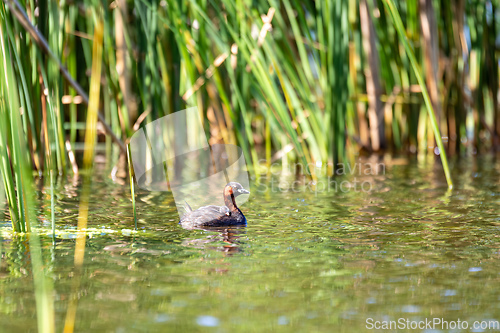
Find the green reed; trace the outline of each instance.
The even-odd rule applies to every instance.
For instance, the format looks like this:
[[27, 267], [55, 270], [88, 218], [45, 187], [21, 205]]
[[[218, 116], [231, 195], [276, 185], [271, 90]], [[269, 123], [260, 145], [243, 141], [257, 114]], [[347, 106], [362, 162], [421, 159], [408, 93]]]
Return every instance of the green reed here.
[[[20, 171], [16, 161], [22, 156], [31, 169], [47, 177], [49, 169], [61, 174], [79, 170], [69, 155], [82, 153], [87, 128], [86, 124], [96, 11], [103, 15], [103, 38], [101, 86], [98, 109], [99, 127], [96, 149], [105, 152], [110, 168], [119, 162], [118, 154], [126, 154], [126, 142], [140, 126], [178, 110], [196, 106], [204, 116], [204, 127], [211, 142], [240, 144], [253, 174], [257, 175], [263, 158], [266, 164], [277, 158], [309, 165], [331, 165], [355, 161], [358, 155], [371, 152], [414, 153], [429, 157], [434, 156], [434, 146], [438, 146], [447, 180], [449, 176], [445, 155], [491, 151], [500, 145], [500, 113], [498, 105], [498, 55], [495, 44], [500, 29], [496, 2], [462, 1], [455, 6], [435, 1], [424, 9], [417, 0], [401, 1], [363, 1], [242, 0], [136, 1], [117, 0], [106, 6], [94, 1], [84, 0], [79, 7], [67, 2], [57, 3], [4, 0], [0, 9], [3, 45], [0, 56], [8, 74], [1, 77], [0, 120], [0, 169], [13, 225], [16, 231], [26, 230]], [[422, 28], [424, 16], [434, 22], [438, 43], [427, 46]], [[367, 17], [373, 30], [362, 29], [359, 9], [367, 6]], [[470, 45], [465, 43], [464, 27], [470, 31]], [[428, 69], [430, 63], [439, 69], [435, 77]], [[372, 65], [379, 69], [366, 76]], [[12, 135], [12, 128], [22, 136]]]
[[[25, 122], [26, 106], [22, 101], [23, 95], [26, 91], [19, 82], [19, 76], [16, 77], [13, 67], [13, 57], [18, 60], [20, 59], [14, 45], [11, 23], [6, 16], [5, 8], [0, 5], [0, 48], [2, 52], [0, 71], [0, 149], [2, 162], [0, 171], [2, 175], [7, 194], [13, 229], [19, 232], [30, 232], [36, 221], [36, 204], [34, 194], [33, 176], [31, 162], [31, 155], [28, 150], [28, 142], [24, 134], [28, 129]], [[31, 233], [20, 237], [27, 237], [29, 244], [29, 253], [31, 260], [37, 312], [38, 332], [54, 332], [55, 320], [54, 316], [53, 287], [43, 260], [41, 243], [37, 233]]]
[[127, 160], [129, 177], [129, 181], [131, 193], [134, 222], [134, 227], [137, 232], [137, 218], [136, 207], [135, 196], [134, 175], [129, 146], [127, 146]]
[[412, 66], [419, 85], [422, 91], [422, 93], [428, 112], [429, 112], [431, 124], [435, 139], [439, 148], [442, 163], [446, 178], [449, 188], [452, 188], [453, 186], [446, 156], [446, 151], [443, 144], [434, 109], [419, 66], [412, 49], [408, 42], [403, 24], [402, 23], [398, 10], [396, 8], [393, 0], [384, 0], [384, 4], [390, 13], [399, 36], [405, 50]]
[[80, 199], [77, 229], [78, 231], [75, 245], [74, 264], [77, 278], [73, 281], [71, 298], [67, 311], [64, 326], [64, 332], [73, 332], [75, 325], [78, 300], [78, 294], [80, 290], [80, 281], [85, 254], [85, 250], [87, 234], [87, 228], [90, 205], [90, 201], [92, 182], [92, 174], [97, 138], [97, 127], [101, 86], [101, 82], [102, 64], [104, 23], [101, 17], [101, 10], [96, 10], [92, 15], [95, 27], [93, 36], [94, 42], [92, 46], [92, 63], [91, 78], [85, 137], [85, 149], [83, 157], [83, 163], [84, 171], [82, 187], [82, 192]]
[[[422, 8], [417, 0], [338, 1], [264, 0], [115, 1], [105, 5], [96, 1], [84, 0], [77, 5], [71, 2], [3, 0], [0, 6], [0, 151], [1, 198], [5, 194], [13, 230], [25, 233], [37, 225], [33, 183], [34, 173], [50, 179], [52, 233], [55, 234], [54, 177], [79, 170], [73, 157], [84, 152], [86, 181], [80, 207], [78, 244], [75, 255], [76, 268], [83, 265], [91, 182], [88, 178], [96, 149], [104, 152], [109, 167], [119, 165], [119, 155], [127, 154], [125, 142], [144, 124], [176, 111], [196, 106], [203, 115], [204, 127], [211, 143], [232, 143], [241, 146], [252, 173], [257, 176], [262, 159], [267, 166], [275, 159], [312, 165], [353, 162], [364, 153], [415, 153], [425, 157], [434, 156], [434, 145], [438, 146], [447, 182], [451, 185], [446, 155], [491, 151], [500, 145], [500, 113], [498, 103], [498, 55], [496, 44], [499, 30], [497, 2], [460, 1], [455, 5], [433, 1], [431, 7]], [[42, 259], [40, 241], [34, 232], [28, 236], [33, 268], [34, 276], [39, 332], [54, 332], [54, 313], [51, 284]], [[439, 40], [427, 53], [422, 17], [434, 20]], [[73, 297], [66, 318], [65, 329], [72, 332], [75, 322], [79, 281], [75, 280]], [[127, 155], [135, 229], [137, 220], [132, 164]], [[359, 10], [365, 4], [372, 30], [362, 30]], [[367, 76], [371, 64], [378, 64], [379, 71]], [[436, 78], [428, 70], [429, 64], [438, 66]], [[470, 33], [470, 44], [464, 34], [465, 27]], [[431, 89], [434, 78], [437, 91]]]

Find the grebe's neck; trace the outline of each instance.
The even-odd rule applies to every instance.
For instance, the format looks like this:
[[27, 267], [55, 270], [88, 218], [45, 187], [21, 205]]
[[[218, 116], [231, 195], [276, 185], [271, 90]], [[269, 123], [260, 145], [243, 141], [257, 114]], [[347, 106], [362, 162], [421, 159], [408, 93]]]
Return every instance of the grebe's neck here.
[[235, 197], [235, 196], [230, 186], [227, 186], [224, 190], [224, 200], [225, 204], [229, 209], [231, 211], [237, 211], [239, 210], [236, 204]]

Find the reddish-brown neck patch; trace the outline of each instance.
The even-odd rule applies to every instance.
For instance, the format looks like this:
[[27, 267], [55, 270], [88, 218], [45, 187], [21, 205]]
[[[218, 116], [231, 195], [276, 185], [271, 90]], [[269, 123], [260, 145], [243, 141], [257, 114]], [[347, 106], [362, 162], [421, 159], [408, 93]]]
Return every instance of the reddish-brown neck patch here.
[[229, 196], [234, 193], [233, 192], [233, 191], [231, 186], [227, 186], [226, 188], [225, 186], [224, 192], [224, 196]]
[[236, 203], [235, 201], [235, 197], [233, 193], [233, 190], [231, 186], [227, 186], [224, 190], [224, 201], [227, 207], [232, 211], [238, 210], [237, 209]]

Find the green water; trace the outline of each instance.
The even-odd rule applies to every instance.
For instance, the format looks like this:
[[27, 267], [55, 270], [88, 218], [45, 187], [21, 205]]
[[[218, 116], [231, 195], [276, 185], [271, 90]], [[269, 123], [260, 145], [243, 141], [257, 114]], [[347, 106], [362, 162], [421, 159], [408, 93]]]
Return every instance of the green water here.
[[[469, 327], [476, 321], [500, 319], [500, 162], [492, 156], [475, 159], [456, 159], [451, 162], [456, 189], [447, 193], [444, 176], [438, 164], [400, 161], [395, 165], [387, 164], [383, 173], [376, 175], [350, 175], [338, 177], [336, 182], [358, 180], [371, 186], [369, 191], [351, 189], [312, 192], [308, 186], [299, 186], [287, 191], [252, 186], [250, 200], [241, 208], [247, 217], [249, 226], [239, 229], [212, 231], [183, 229], [177, 224], [178, 216], [169, 193], [139, 192], [137, 200], [140, 232], [132, 235], [128, 230], [133, 228], [133, 217], [128, 186], [115, 183], [103, 171], [94, 177], [89, 218], [91, 236], [87, 239], [83, 269], [77, 272], [73, 264], [80, 189], [79, 182], [59, 179], [56, 185], [56, 220], [59, 233], [55, 247], [49, 236], [42, 236], [44, 262], [54, 286], [56, 329], [62, 331], [70, 300], [77, 299], [75, 332], [318, 332], [366, 332], [367, 319], [382, 321], [404, 319], [415, 321], [436, 318], [452, 321], [468, 321], [469, 330], [413, 330], [429, 332], [452, 331], [474, 331]], [[37, 332], [36, 309], [30, 251], [25, 236], [9, 236], [8, 223], [4, 223], [0, 272], [0, 332]], [[38, 196], [42, 205], [39, 214], [45, 228], [50, 231], [50, 190], [40, 184]], [[293, 181], [289, 176], [274, 175], [274, 180]]]

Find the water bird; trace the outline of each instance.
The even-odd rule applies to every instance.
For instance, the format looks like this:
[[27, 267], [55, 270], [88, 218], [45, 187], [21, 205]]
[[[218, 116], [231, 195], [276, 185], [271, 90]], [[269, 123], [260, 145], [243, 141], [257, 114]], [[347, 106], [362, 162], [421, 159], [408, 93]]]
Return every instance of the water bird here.
[[214, 227], [238, 225], [246, 225], [246, 218], [236, 204], [235, 198], [240, 195], [250, 193], [248, 190], [244, 189], [242, 185], [236, 182], [229, 182], [224, 189], [223, 194], [225, 206], [210, 205], [201, 207], [193, 211], [187, 202], [185, 202], [185, 207], [186, 213], [181, 218], [179, 223], [180, 223], [182, 227], [190, 229], [197, 227]]

